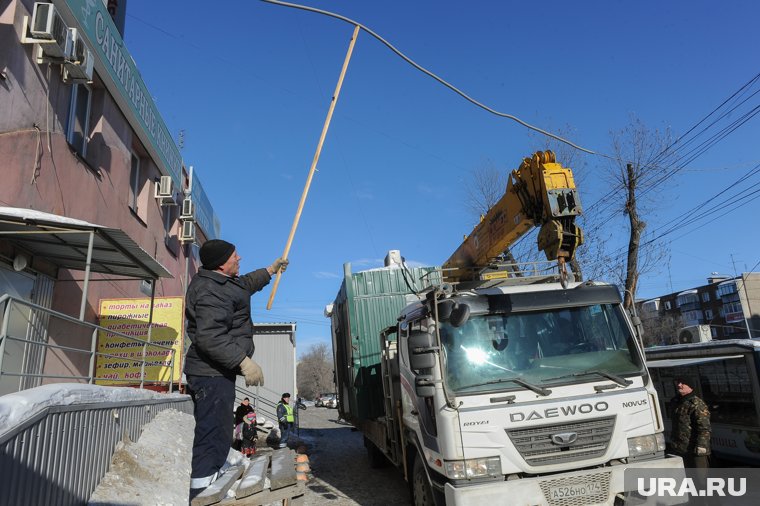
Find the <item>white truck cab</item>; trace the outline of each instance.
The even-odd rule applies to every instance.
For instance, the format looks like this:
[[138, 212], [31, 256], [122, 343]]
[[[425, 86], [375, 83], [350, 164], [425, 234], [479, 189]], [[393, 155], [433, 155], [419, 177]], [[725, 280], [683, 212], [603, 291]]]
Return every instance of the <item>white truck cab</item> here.
[[398, 438], [391, 437], [378, 445], [388, 455], [388, 441], [396, 439], [407, 446], [403, 451], [416, 505], [432, 502], [451, 504], [503, 504], [506, 496], [511, 504], [542, 504], [557, 505], [622, 504], [634, 492], [624, 487], [624, 471], [636, 468], [683, 468], [682, 458], [665, 454], [662, 415], [634, 332], [615, 286], [595, 283], [572, 283], [565, 288], [558, 283], [527, 284], [523, 283], [459, 291], [435, 290], [405, 308], [396, 327], [397, 339], [387, 332], [383, 368], [390, 378], [398, 372], [398, 387], [391, 389], [390, 407], [398, 394], [401, 408]]

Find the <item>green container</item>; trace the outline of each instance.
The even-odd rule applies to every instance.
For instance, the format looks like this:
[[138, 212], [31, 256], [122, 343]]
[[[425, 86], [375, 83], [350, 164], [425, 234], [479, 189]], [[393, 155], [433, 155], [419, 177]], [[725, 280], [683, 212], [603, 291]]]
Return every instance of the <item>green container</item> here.
[[332, 308], [332, 327], [336, 374], [336, 378], [343, 414], [349, 421], [376, 419], [384, 414], [384, 400], [381, 370], [381, 351], [383, 347], [380, 334], [385, 328], [396, 324], [401, 311], [407, 304], [407, 295], [414, 293], [409, 285], [417, 292], [441, 283], [440, 271], [433, 267], [420, 267], [405, 269], [395, 266], [352, 273], [348, 262], [344, 267], [344, 279]]

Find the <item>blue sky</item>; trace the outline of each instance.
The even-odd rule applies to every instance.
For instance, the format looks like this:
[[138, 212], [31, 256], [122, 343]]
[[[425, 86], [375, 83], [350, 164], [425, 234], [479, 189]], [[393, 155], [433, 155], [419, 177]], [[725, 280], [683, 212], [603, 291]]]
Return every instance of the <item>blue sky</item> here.
[[[610, 154], [610, 131], [624, 128], [633, 113], [651, 128], [670, 128], [678, 137], [760, 72], [760, 33], [747, 23], [760, 18], [760, 4], [752, 1], [591, 2], [443, 1], [303, 1], [306, 5], [336, 12], [368, 26], [417, 62], [481, 102], [548, 130], [572, 128], [571, 141], [595, 151]], [[224, 2], [128, 0], [125, 40], [172, 134], [185, 130], [183, 159], [196, 170], [222, 223], [222, 237], [238, 245], [242, 270], [266, 265], [283, 252], [353, 28], [344, 22], [321, 15], [255, 1]], [[476, 222], [466, 207], [464, 187], [472, 170], [489, 163], [507, 172], [542, 144], [536, 136], [512, 121], [487, 114], [410, 66], [365, 32], [360, 33], [290, 255], [291, 265], [282, 280], [271, 312], [265, 309], [269, 288], [254, 297], [254, 321], [297, 321], [299, 353], [318, 342], [329, 342], [331, 330], [322, 312], [340, 288], [343, 262], [351, 262], [354, 271], [380, 266], [388, 249], [399, 249], [408, 261], [437, 266], [447, 259]], [[639, 297], [651, 297], [703, 284], [710, 272], [731, 273], [746, 270], [760, 262], [756, 199], [736, 210], [718, 212], [666, 238], [671, 252], [670, 264], [640, 280]], [[754, 117], [661, 185], [646, 220], [650, 231], [697, 205], [760, 163], [760, 120]], [[587, 155], [581, 199], [586, 208], [609, 192], [610, 185], [602, 176], [605, 158]], [[621, 216], [610, 216], [606, 230], [622, 246], [629, 233]], [[760, 105], [759, 95], [749, 98], [741, 113]], [[754, 175], [744, 186], [755, 187], [760, 177]]]

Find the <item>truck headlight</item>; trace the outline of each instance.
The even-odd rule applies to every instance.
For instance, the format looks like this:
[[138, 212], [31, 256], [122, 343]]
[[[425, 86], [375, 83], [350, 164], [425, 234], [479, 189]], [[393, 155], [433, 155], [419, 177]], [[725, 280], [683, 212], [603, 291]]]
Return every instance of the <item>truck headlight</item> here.
[[662, 432], [645, 436], [641, 436], [628, 439], [629, 457], [635, 457], [660, 452], [665, 450], [665, 443], [664, 434]]
[[490, 458], [470, 459], [465, 460], [449, 461], [445, 461], [445, 471], [448, 478], [455, 479], [464, 479], [477, 478], [502, 475], [499, 456]]

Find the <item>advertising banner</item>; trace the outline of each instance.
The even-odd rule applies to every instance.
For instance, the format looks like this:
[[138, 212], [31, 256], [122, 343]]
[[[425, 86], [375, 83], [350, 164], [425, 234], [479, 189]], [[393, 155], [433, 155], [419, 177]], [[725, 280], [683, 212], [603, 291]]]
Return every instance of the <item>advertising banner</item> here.
[[72, 15], [76, 22], [96, 60], [95, 69], [129, 121], [136, 120], [140, 128], [135, 126], [134, 130], [154, 157], [154, 161], [172, 177], [175, 188], [182, 188], [182, 158], [180, 152], [160, 114], [153, 98], [148, 90], [134, 61], [102, 0], [59, 0], [54, 3], [58, 9], [65, 9]]
[[[96, 370], [95, 371], [96, 383], [100, 385], [126, 385], [140, 382], [143, 354], [145, 353], [144, 381], [149, 383], [167, 382], [172, 378], [175, 383], [180, 382], [182, 367], [181, 361], [183, 349], [184, 299], [180, 297], [164, 297], [154, 299], [152, 332], [149, 345], [106, 331], [98, 331]], [[100, 326], [126, 336], [147, 341], [150, 310], [150, 299], [100, 299]], [[171, 370], [171, 351], [154, 345], [169, 347], [174, 350], [174, 366]]]

